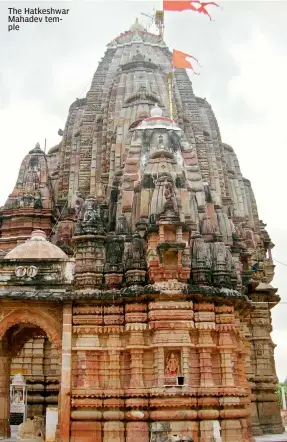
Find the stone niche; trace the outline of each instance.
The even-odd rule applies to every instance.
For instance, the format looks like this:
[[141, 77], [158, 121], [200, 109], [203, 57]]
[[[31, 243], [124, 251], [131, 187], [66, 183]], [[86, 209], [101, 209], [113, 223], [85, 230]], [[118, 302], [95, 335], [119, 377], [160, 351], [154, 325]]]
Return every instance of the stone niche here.
[[182, 378], [182, 374], [181, 351], [176, 349], [175, 350], [171, 349], [167, 349], [165, 350], [164, 361], [164, 365], [165, 385], [180, 385], [180, 379], [177, 378]]

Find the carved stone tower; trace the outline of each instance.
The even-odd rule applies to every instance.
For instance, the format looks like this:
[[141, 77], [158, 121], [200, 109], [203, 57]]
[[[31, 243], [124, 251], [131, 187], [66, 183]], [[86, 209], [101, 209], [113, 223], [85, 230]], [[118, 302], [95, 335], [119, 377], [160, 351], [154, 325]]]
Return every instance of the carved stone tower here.
[[[237, 157], [232, 148], [222, 142], [217, 122], [209, 102], [194, 95], [191, 82], [185, 70], [175, 68], [172, 93], [174, 117], [169, 116], [169, 99], [166, 75], [171, 69], [172, 54], [160, 37], [147, 32], [137, 23], [111, 42], [94, 75], [90, 89], [85, 98], [78, 99], [71, 105], [61, 143], [45, 155], [38, 145], [24, 158], [15, 188], [2, 209], [0, 245], [3, 255], [0, 261], [0, 405], [0, 437], [9, 435], [9, 375], [17, 367], [35, 389], [60, 389], [58, 401], [59, 418], [57, 441], [130, 442], [169, 441], [172, 436], [196, 441], [251, 442], [254, 434], [283, 432], [275, 391], [277, 381], [274, 363], [274, 345], [270, 337], [272, 328], [270, 310], [280, 299], [271, 283], [274, 272], [271, 251], [273, 245], [258, 214], [250, 182], [242, 176]], [[47, 364], [61, 364], [54, 377], [36, 381], [31, 368], [24, 370], [29, 351], [34, 355], [37, 347], [48, 374]], [[34, 409], [45, 411], [52, 400], [47, 392], [35, 400], [45, 405], [30, 406], [30, 416]]]

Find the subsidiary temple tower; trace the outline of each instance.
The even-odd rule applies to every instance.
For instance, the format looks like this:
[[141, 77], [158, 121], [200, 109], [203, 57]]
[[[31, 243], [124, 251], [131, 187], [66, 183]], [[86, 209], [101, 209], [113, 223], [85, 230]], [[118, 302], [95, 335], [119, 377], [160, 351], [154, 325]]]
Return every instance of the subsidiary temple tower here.
[[[137, 21], [132, 27], [109, 43], [96, 71], [88, 95], [71, 103], [61, 142], [46, 154], [37, 143], [22, 161], [16, 185], [1, 210], [0, 247], [0, 437], [9, 436], [10, 426], [18, 413], [10, 413], [9, 383], [13, 375], [21, 373], [27, 384], [28, 418], [34, 419], [35, 432], [53, 431], [57, 442], [165, 442], [181, 440], [200, 442], [252, 442], [254, 435], [284, 432], [275, 393], [277, 380], [274, 361], [274, 345], [270, 336], [272, 330], [271, 309], [280, 299], [271, 283], [274, 273], [271, 251], [273, 244], [259, 216], [250, 181], [243, 177], [234, 149], [222, 141], [217, 121], [209, 103], [194, 94], [192, 83], [184, 69], [173, 69], [171, 116], [167, 74], [172, 71], [172, 54], [160, 36], [149, 33]], [[54, 416], [54, 431], [50, 417]]]

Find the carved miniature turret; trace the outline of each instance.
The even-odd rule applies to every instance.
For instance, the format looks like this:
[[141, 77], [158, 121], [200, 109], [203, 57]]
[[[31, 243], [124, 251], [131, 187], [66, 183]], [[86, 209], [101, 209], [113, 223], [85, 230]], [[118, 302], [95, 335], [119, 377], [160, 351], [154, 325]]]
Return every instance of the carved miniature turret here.
[[104, 267], [106, 259], [105, 239], [106, 235], [106, 228], [103, 221], [103, 214], [96, 198], [92, 196], [88, 196], [86, 200], [81, 202], [77, 207], [78, 215], [74, 234], [76, 266], [75, 271], [76, 284], [81, 288], [101, 286], [103, 283], [103, 279]]
[[9, 196], [3, 208], [2, 215], [2, 222], [0, 244], [0, 248], [4, 250], [8, 250], [29, 238], [34, 229], [43, 229], [48, 236], [51, 232], [52, 214], [53, 207], [52, 198], [52, 190], [49, 178], [49, 173], [45, 154], [40, 148], [39, 142], [34, 149], [31, 150], [22, 162], [14, 190]]

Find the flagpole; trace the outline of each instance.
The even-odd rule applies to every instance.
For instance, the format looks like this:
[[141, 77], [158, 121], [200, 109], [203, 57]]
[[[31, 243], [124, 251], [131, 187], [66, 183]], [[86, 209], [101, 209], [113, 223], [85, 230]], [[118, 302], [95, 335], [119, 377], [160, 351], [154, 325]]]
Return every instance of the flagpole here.
[[173, 110], [172, 93], [172, 85], [173, 73], [174, 72], [170, 71], [166, 73], [167, 81], [168, 84], [169, 100], [170, 118], [173, 119]]

